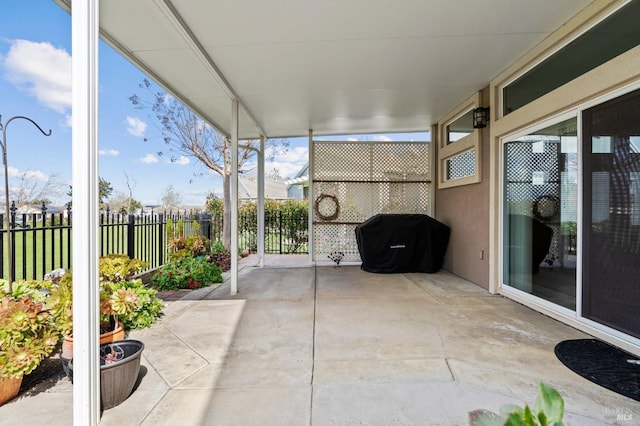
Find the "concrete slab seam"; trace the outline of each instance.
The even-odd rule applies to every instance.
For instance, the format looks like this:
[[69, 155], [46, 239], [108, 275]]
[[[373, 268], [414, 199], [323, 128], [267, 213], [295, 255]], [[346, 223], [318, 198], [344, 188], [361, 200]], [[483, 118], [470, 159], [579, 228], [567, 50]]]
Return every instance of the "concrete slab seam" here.
[[309, 425], [313, 425], [313, 409], [314, 387], [315, 360], [316, 340], [316, 320], [317, 298], [317, 269], [314, 262], [313, 269], [314, 270], [313, 277], [313, 298], [312, 339], [311, 364], [310, 390], [309, 413]]

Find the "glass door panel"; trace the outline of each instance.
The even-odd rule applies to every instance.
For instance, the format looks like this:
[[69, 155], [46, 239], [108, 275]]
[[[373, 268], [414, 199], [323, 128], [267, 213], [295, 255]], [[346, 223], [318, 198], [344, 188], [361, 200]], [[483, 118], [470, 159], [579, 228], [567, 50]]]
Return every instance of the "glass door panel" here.
[[577, 202], [578, 164], [577, 143], [577, 120], [573, 118], [528, 135], [504, 143], [503, 246], [503, 278], [504, 284], [572, 310], [576, 308]]
[[636, 337], [640, 338], [640, 113], [640, 91], [636, 91], [583, 111], [583, 128], [585, 148], [583, 156], [584, 168], [584, 231], [582, 316]]

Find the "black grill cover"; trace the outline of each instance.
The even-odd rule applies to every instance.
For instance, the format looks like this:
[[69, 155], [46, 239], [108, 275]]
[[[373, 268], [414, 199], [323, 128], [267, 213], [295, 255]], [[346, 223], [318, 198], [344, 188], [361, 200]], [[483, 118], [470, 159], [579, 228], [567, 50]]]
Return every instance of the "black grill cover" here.
[[367, 272], [385, 273], [421, 272], [432, 273], [437, 272], [442, 266], [450, 234], [450, 228], [446, 225], [429, 216], [421, 214], [379, 214], [356, 226], [355, 233], [359, 251], [362, 262], [361, 268]]

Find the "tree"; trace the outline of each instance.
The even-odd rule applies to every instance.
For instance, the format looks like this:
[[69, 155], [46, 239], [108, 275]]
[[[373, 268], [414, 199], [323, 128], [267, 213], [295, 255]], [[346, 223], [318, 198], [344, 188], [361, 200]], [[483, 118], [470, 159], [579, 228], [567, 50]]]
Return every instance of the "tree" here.
[[169, 185], [165, 190], [161, 200], [163, 208], [167, 210], [171, 210], [179, 208], [182, 203], [182, 198], [180, 194], [174, 189], [173, 185]]
[[273, 168], [267, 175], [268, 178], [275, 180], [282, 180], [283, 178], [280, 174], [280, 172], [278, 168]]
[[106, 201], [106, 199], [110, 197], [113, 192], [113, 187], [112, 187], [110, 182], [107, 181], [102, 178], [99, 178], [99, 202], [101, 207]]
[[[139, 109], [150, 109], [156, 120], [164, 142], [172, 156], [171, 161], [177, 160], [177, 155], [183, 155], [194, 158], [200, 162], [203, 166], [221, 176], [223, 180], [223, 196], [224, 202], [223, 225], [223, 242], [226, 247], [230, 246], [231, 228], [230, 224], [231, 174], [231, 140], [224, 136], [176, 99], [162, 91], [153, 92], [152, 83], [145, 78], [139, 87], [147, 92], [152, 101], [146, 100], [138, 95], [134, 95], [129, 98], [133, 105]], [[255, 148], [259, 141], [253, 140], [243, 141], [244, 147], [239, 147], [238, 167], [241, 171], [254, 152], [251, 148]], [[288, 140], [269, 140], [270, 146], [274, 147], [274, 153], [284, 149], [288, 148]]]
[[134, 179], [130, 179], [127, 173], [125, 172], [124, 174], [126, 179], [126, 183], [129, 193], [128, 203], [127, 210], [129, 213], [140, 207], [135, 207], [134, 208], [133, 203], [141, 204], [140, 203], [134, 200], [133, 197], [133, 189], [134, 191], [136, 185], [136, 181]]
[[[113, 192], [113, 187], [112, 189], [111, 183], [100, 177], [99, 180], [99, 205], [101, 209], [104, 207], [107, 198], [109, 198]], [[69, 185], [69, 191], [65, 194], [72, 198], [72, 192], [73, 190], [72, 185]]]
[[46, 197], [41, 199], [37, 198], [31, 201], [30, 205], [35, 206], [43, 206], [41, 205], [49, 206], [53, 203], [52, 202], [48, 197], [47, 199]]
[[118, 213], [122, 212], [127, 214], [131, 214], [142, 207], [142, 204], [138, 201], [128, 196], [124, 193], [120, 192], [116, 192], [109, 200], [109, 210], [114, 213]]
[[62, 195], [64, 185], [58, 181], [58, 176], [54, 174], [44, 178], [40, 173], [26, 171], [20, 175], [18, 184], [12, 187], [9, 191], [10, 199], [15, 202], [17, 208], [26, 206], [41, 207], [43, 200], [46, 204], [50, 204], [50, 196], [55, 196]]

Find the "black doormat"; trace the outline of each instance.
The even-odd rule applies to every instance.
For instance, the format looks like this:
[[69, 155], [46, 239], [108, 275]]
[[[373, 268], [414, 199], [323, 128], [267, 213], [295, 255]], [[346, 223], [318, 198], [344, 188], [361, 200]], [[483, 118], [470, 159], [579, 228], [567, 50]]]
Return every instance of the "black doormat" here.
[[603, 387], [634, 400], [640, 401], [640, 361], [637, 357], [597, 339], [579, 339], [577, 340], [568, 340], [558, 343], [555, 348], [555, 354], [562, 363], [577, 374]]

